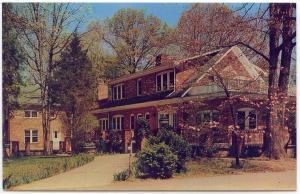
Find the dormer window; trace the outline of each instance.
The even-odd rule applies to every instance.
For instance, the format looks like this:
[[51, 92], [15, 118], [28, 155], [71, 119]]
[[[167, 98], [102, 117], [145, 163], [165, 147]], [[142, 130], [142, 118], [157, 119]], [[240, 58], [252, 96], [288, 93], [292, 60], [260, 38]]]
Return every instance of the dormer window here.
[[137, 96], [140, 96], [142, 93], [142, 84], [141, 79], [138, 79], [137, 82]]
[[124, 98], [124, 84], [118, 84], [120, 85], [113, 86], [113, 90], [112, 91], [113, 95], [111, 96], [113, 96], [113, 100], [119, 100]]
[[36, 112], [38, 111], [30, 110], [25, 110], [24, 113], [26, 118], [36, 118], [38, 113]]
[[164, 72], [161, 73], [156, 76], [156, 90], [157, 92], [169, 90], [173, 90], [174, 89], [175, 77], [173, 69], [172, 71]]

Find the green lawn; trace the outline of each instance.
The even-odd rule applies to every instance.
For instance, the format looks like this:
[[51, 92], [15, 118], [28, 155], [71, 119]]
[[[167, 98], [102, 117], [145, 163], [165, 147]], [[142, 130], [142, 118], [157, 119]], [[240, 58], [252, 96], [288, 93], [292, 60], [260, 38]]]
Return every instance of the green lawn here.
[[61, 156], [43, 157], [27, 157], [9, 160], [3, 162], [3, 188], [7, 189], [12, 186], [29, 183], [37, 180], [52, 176], [59, 173], [64, 172], [76, 167], [81, 166], [93, 160], [95, 155], [85, 154], [78, 154], [80, 155], [68, 156], [64, 156], [66, 157]]
[[234, 161], [236, 161], [232, 158], [200, 158], [188, 161], [186, 165], [187, 169], [187, 173], [180, 174], [180, 176], [191, 176], [196, 175], [205, 176], [218, 175], [231, 174], [235, 174], [245, 172], [269, 172], [289, 170], [294, 170], [296, 166], [296, 160], [291, 159], [287, 159], [284, 161], [268, 160], [270, 159], [263, 158], [241, 159], [242, 168], [235, 168]]

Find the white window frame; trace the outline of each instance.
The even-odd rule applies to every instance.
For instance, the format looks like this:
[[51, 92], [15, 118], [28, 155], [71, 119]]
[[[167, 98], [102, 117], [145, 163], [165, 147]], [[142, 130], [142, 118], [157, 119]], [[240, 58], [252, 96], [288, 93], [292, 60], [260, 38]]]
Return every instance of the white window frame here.
[[[172, 90], [170, 87], [170, 73], [173, 72], [174, 78], [174, 84], [173, 89], [174, 91], [175, 89], [176, 78], [175, 69], [171, 70], [170, 70], [162, 72], [156, 75], [156, 82], [155, 80], [156, 87], [156, 92], [161, 92], [171, 90]], [[165, 90], [163, 88], [163, 75], [166, 74], [167, 74], [167, 89]], [[159, 76], [160, 78], [160, 83], [161, 89], [162, 90], [158, 91], [157, 83], [158, 85], [157, 81], [157, 77]]]
[[[30, 132], [30, 137], [29, 135], [30, 141], [29, 143], [34, 144], [39, 142], [38, 132], [39, 134], [38, 129], [25, 129], [24, 132], [24, 143], [26, 143], [26, 137], [29, 137], [25, 135], [25, 132], [28, 131]], [[33, 131], [37, 131], [37, 136], [33, 136]], [[37, 141], [35, 142], [33, 142], [33, 137], [37, 137]]]
[[[112, 87], [112, 99], [115, 100], [120, 100], [124, 99], [123, 89], [124, 85], [124, 83], [120, 84], [119, 84]], [[118, 98], [119, 94], [118, 86], [119, 88], [120, 86], [120, 90], [121, 94], [120, 93], [120, 98]], [[116, 97], [115, 94], [114, 88], [118, 88], [116, 90]]]
[[[122, 126], [122, 119], [120, 118], [123, 118], [123, 124], [125, 124], [124, 117], [124, 115], [116, 115], [112, 117], [112, 128], [116, 130], [124, 130], [124, 126]], [[117, 126], [117, 121], [119, 121], [119, 128], [117, 127], [118, 125]], [[114, 120], [116, 120], [115, 126], [114, 124]]]
[[141, 118], [145, 118], [144, 117], [142, 113], [138, 113], [140, 114], [137, 114], [137, 119]]
[[109, 126], [108, 119], [109, 118], [101, 118], [100, 121], [100, 129], [101, 131], [105, 131], [108, 130], [108, 124]]
[[173, 117], [174, 119], [173, 115], [176, 114], [176, 113], [158, 112], [157, 116], [158, 114], [157, 122], [158, 120], [158, 128], [162, 127], [160, 125], [160, 115], [164, 114], [162, 115], [164, 115], [168, 114], [169, 116], [169, 118], [168, 125], [173, 127], [174, 125]]
[[137, 92], [137, 96], [141, 96], [143, 94], [140, 92], [143, 92], [139, 90], [139, 83], [142, 84], [142, 81], [141, 83], [142, 79], [140, 78], [138, 79], [137, 80], [136, 84]]
[[[38, 117], [39, 114], [37, 110], [24, 110], [24, 118], [39, 118]], [[32, 116], [32, 112], [36, 112], [37, 114], [37, 116], [35, 117]], [[30, 116], [28, 117], [26, 116], [25, 112], [30, 112]]]
[[[245, 123], [245, 129], [243, 130], [250, 130], [249, 125], [249, 114], [251, 111], [255, 111], [256, 118], [255, 127], [256, 125], [255, 130], [257, 127], [257, 113], [256, 109], [252, 108], [241, 108], [237, 110], [237, 115], [239, 111], [240, 112], [245, 112], [245, 121], [244, 125]], [[238, 122], [238, 118], [237, 117], [236, 122], [237, 122]], [[235, 123], [237, 124], [239, 123], [237, 123]]]
[[219, 120], [220, 118], [220, 112], [217, 110], [205, 110], [197, 112], [197, 114], [200, 114], [201, 122], [202, 125], [204, 120], [204, 115], [205, 113], [209, 113], [210, 117], [210, 121], [208, 122], [212, 123], [213, 121], [213, 113], [219, 113]]

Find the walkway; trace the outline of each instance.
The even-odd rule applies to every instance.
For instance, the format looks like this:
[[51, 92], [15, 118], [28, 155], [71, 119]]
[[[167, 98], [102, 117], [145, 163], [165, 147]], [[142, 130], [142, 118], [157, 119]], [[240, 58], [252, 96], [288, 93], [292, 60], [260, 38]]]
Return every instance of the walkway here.
[[24, 185], [13, 188], [13, 190], [92, 190], [95, 188], [99, 188], [105, 185], [110, 184], [113, 180], [113, 174], [122, 170], [128, 169], [128, 164], [129, 154], [117, 154], [115, 155], [110, 155], [98, 156], [91, 162], [83, 166], [61, 174], [41, 180]]

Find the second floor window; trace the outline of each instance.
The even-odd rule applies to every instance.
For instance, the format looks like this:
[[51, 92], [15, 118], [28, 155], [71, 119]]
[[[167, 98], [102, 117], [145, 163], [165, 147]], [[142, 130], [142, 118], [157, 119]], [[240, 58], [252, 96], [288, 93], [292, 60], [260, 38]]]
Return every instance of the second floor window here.
[[173, 90], [174, 89], [174, 85], [175, 81], [174, 71], [173, 70], [171, 71], [161, 73], [156, 76], [156, 90], [157, 92], [169, 90]]
[[137, 96], [140, 96], [142, 93], [142, 84], [141, 79], [138, 79], [137, 82]]
[[113, 100], [117, 100], [125, 98], [124, 97], [124, 85], [122, 84], [118, 84], [120, 85], [113, 86], [113, 90], [112, 91], [113, 95], [111, 96], [113, 96]]
[[38, 113], [36, 112], [38, 111], [30, 110], [25, 110], [24, 113], [26, 118], [36, 118]]

